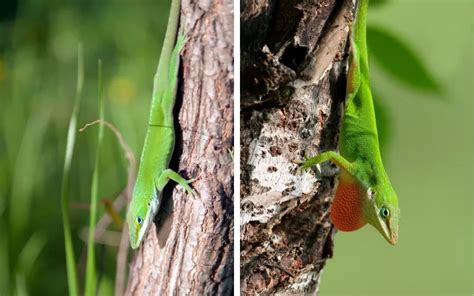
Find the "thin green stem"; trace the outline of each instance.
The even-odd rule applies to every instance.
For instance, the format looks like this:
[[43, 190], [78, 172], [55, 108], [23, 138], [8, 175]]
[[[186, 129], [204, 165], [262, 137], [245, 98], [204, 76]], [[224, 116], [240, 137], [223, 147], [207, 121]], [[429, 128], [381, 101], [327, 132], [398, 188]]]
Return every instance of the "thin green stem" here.
[[76, 96], [73, 111], [70, 119], [67, 137], [66, 151], [65, 155], [61, 194], [61, 207], [63, 219], [63, 224], [65, 248], [66, 258], [67, 272], [69, 295], [74, 296], [78, 295], [78, 287], [76, 265], [71, 232], [68, 208], [69, 202], [69, 185], [70, 169], [74, 148], [76, 136], [77, 117], [79, 112], [82, 94], [84, 74], [83, 49], [81, 43], [78, 46], [78, 66], [77, 79]]
[[[99, 124], [98, 139], [96, 152], [96, 156], [91, 189], [90, 219], [89, 224], [89, 231], [87, 251], [86, 276], [85, 295], [90, 296], [95, 296], [97, 283], [96, 282], [95, 256], [94, 241], [94, 237], [97, 214], [98, 188], [99, 184], [99, 165], [100, 151], [104, 130], [104, 124]], [[102, 122], [104, 121], [104, 103], [102, 93], [102, 61], [99, 59], [98, 66], [98, 89], [99, 111], [99, 117]]]

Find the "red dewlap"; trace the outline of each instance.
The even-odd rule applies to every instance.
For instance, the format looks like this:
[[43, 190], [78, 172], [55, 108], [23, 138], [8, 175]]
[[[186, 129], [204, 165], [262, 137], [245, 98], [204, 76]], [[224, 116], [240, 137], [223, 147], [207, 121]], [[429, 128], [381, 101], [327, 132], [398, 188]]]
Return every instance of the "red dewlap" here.
[[362, 200], [361, 191], [357, 183], [347, 180], [343, 180], [341, 178], [331, 210], [331, 219], [338, 230], [345, 231], [354, 231], [365, 225], [363, 214]]

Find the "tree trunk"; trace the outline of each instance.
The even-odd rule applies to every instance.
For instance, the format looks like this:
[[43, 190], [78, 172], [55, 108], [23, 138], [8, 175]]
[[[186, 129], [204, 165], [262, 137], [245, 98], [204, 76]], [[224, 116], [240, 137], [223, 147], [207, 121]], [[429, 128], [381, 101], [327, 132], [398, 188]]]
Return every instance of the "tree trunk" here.
[[178, 93], [178, 101], [175, 107], [177, 123], [180, 129], [177, 133], [177, 141], [171, 168], [179, 168], [182, 175], [188, 178], [196, 178], [192, 185], [200, 196], [194, 200], [182, 192], [184, 191], [173, 183], [164, 191], [163, 202], [172, 208], [169, 214], [160, 211], [157, 216], [157, 221], [149, 231], [143, 244], [139, 249], [131, 265], [126, 295], [230, 295], [233, 290], [233, 164], [232, 156], [233, 126], [233, 29], [232, 0], [213, 1], [209, 0], [183, 0], [181, 10], [181, 24], [187, 33], [188, 39], [182, 54], [182, 63], [181, 84]]
[[354, 5], [351, 0], [302, 0], [290, 1], [262, 0], [256, 1], [242, 0], [241, 13], [241, 165], [241, 291], [243, 295], [266, 294], [317, 294], [322, 270], [327, 259], [332, 257], [334, 229], [328, 214], [337, 181], [335, 166], [324, 164], [320, 172], [315, 169], [302, 172], [297, 170], [296, 162], [325, 150], [335, 150], [345, 94], [346, 71], [349, 31]]

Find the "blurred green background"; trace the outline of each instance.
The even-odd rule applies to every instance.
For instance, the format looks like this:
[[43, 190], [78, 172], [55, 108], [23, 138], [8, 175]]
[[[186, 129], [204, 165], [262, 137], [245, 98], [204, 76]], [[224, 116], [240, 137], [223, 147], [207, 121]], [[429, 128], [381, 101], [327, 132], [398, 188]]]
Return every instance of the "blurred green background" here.
[[[389, 135], [384, 146], [386, 168], [399, 197], [401, 212], [399, 243], [393, 248], [369, 225], [356, 233], [336, 233], [334, 258], [328, 261], [322, 276], [321, 295], [473, 295], [474, 269], [473, 245], [474, 231], [474, 194], [472, 190], [474, 177], [474, 1], [455, 1], [389, 0], [382, 4], [369, 7], [369, 26], [388, 32], [404, 42], [420, 59], [442, 91], [436, 92], [425, 77], [418, 77], [410, 84], [388, 70], [389, 64], [403, 65], [405, 56], [391, 54], [382, 64], [379, 58], [383, 53], [371, 51], [371, 81], [388, 122], [387, 127]], [[394, 53], [393, 45], [386, 43], [385, 52]], [[417, 71], [413, 70], [404, 72], [409, 78]], [[375, 36], [369, 32], [368, 38], [380, 38]], [[374, 40], [369, 41], [369, 50]]]
[[[79, 115], [79, 127], [98, 118], [97, 81], [97, 62], [100, 57], [103, 61], [103, 86], [106, 103], [106, 119], [118, 127], [135, 153], [139, 152], [143, 143], [152, 89], [152, 80], [158, 60], [168, 15], [168, 1], [112, 1], [67, 1], [3, 0], [0, 4], [0, 295], [67, 295], [67, 285], [60, 199], [61, 180], [68, 122], [72, 111], [76, 86], [78, 41], [83, 42], [85, 57], [85, 84], [81, 109]], [[73, 203], [70, 209], [75, 251], [81, 275], [85, 267], [84, 241], [79, 237], [88, 223], [88, 206], [97, 137], [97, 126], [78, 134], [72, 165], [70, 198]], [[112, 199], [125, 187], [127, 163], [115, 138], [107, 128], [102, 148], [100, 169], [101, 181], [99, 197]], [[101, 275], [99, 295], [113, 295], [117, 247], [97, 245], [97, 267]], [[104, 213], [104, 207], [99, 203], [99, 219]], [[111, 225], [110, 230], [119, 230]]]

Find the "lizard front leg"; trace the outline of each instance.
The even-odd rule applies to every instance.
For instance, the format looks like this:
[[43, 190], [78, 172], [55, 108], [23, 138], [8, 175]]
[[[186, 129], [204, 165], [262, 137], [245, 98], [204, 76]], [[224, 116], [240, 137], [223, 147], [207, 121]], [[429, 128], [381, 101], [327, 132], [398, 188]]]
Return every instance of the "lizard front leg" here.
[[353, 171], [353, 165], [347, 160], [339, 154], [334, 151], [327, 151], [310, 158], [309, 158], [301, 164], [301, 169], [305, 169], [326, 161], [330, 161], [334, 162], [337, 166], [343, 169], [349, 173], [350, 175]]

